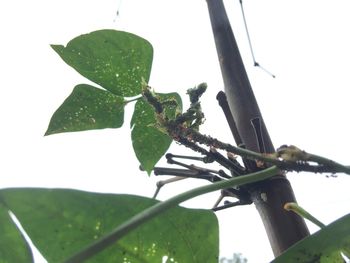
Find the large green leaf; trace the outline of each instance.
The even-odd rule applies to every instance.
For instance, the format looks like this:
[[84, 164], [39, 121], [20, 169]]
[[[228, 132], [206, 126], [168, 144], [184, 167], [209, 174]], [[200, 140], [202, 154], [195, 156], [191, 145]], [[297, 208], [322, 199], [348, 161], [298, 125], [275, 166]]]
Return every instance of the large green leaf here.
[[[0, 191], [0, 196], [17, 217], [35, 245], [46, 259], [51, 263], [61, 262], [107, 233], [137, 213], [157, 203], [158, 201], [142, 197], [127, 195], [99, 194], [73, 190], [57, 189], [6, 189]], [[109, 248], [92, 258], [89, 262], [117, 262], [148, 263], [161, 262], [163, 255], [173, 259], [171, 262], [184, 262], [188, 263], [217, 262], [218, 252], [218, 223], [215, 214], [207, 210], [198, 210], [175, 207], [135, 230]], [[0, 234], [0, 239], [4, 238]]]
[[61, 57], [65, 62], [76, 70], [82, 75], [106, 89], [119, 96], [134, 96], [141, 93], [141, 82], [142, 78], [148, 81], [150, 74], [153, 56], [153, 49], [150, 43], [144, 39], [140, 37], [130, 33], [113, 30], [99, 30], [75, 38], [68, 43], [66, 47], [59, 45], [52, 45], [52, 47]]
[[[168, 149], [173, 139], [156, 128], [157, 122], [155, 115], [155, 110], [145, 100], [137, 100], [131, 122], [132, 131], [131, 135], [134, 151], [143, 169], [149, 173], [151, 172], [155, 165]], [[175, 99], [178, 104], [178, 110], [182, 110], [182, 104], [180, 96], [176, 93], [161, 94], [157, 93], [161, 101]], [[170, 118], [174, 118], [176, 109], [172, 108], [167, 114]]]
[[10, 217], [8, 210], [0, 201], [0, 263], [12, 263], [10, 262], [23, 263], [34, 262], [30, 247], [29, 246]]
[[117, 128], [122, 126], [124, 119], [124, 107], [125, 105], [123, 97], [116, 96], [110, 92], [85, 84], [81, 84], [76, 86], [71, 94], [57, 110], [53, 115], [50, 121], [49, 126], [45, 134], [48, 135], [57, 133], [79, 131], [95, 129], [112, 128]]
[[338, 263], [343, 263], [344, 261], [340, 255], [340, 251], [349, 251], [350, 247], [350, 213], [323, 228], [317, 232], [297, 243], [280, 256], [273, 261], [273, 263], [286, 263], [305, 262]]

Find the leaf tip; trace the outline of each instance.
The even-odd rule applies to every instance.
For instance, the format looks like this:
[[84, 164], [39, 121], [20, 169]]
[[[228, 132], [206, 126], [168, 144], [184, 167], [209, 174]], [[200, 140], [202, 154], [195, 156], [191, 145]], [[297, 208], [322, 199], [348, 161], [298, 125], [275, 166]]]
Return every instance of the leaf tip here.
[[50, 47], [55, 51], [58, 53], [61, 53], [64, 48], [64, 47], [65, 46], [61, 45], [50, 44]]
[[50, 128], [50, 127], [45, 131], [44, 136], [44, 137], [58, 133], [60, 133], [56, 130]]
[[139, 167], [140, 170], [143, 171], [147, 172], [147, 175], [150, 176], [152, 171], [153, 171], [154, 166], [150, 167], [147, 167], [150, 165], [146, 165], [146, 168], [145, 165], [140, 164]]

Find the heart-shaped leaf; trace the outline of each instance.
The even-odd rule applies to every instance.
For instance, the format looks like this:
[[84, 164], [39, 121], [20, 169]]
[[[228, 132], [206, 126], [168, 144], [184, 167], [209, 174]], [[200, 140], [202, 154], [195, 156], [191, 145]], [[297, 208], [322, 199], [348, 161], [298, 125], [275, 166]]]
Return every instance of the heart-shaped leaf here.
[[50, 121], [49, 126], [45, 134], [48, 135], [57, 133], [90, 130], [94, 129], [113, 128], [118, 128], [122, 126], [124, 119], [124, 107], [125, 105], [124, 98], [115, 95], [110, 92], [85, 84], [80, 84], [75, 87], [73, 91], [53, 115]]
[[[16, 216], [35, 245], [49, 263], [61, 262], [112, 230], [136, 214], [159, 202], [155, 200], [142, 197], [127, 195], [99, 194], [73, 190], [57, 189], [25, 189], [5, 189], [0, 191], [0, 196], [4, 201], [6, 205]], [[182, 262], [191, 263], [218, 262], [218, 223], [215, 214], [208, 210], [190, 209], [179, 207], [174, 207], [133, 231], [113, 245], [92, 258], [88, 262], [120, 262], [147, 263], [162, 262], [163, 256], [169, 256], [169, 262]], [[0, 240], [4, 239], [4, 235], [0, 235]]]
[[[147, 102], [141, 99], [137, 101], [131, 122], [132, 131], [131, 135], [134, 151], [143, 169], [150, 174], [155, 165], [166, 152], [171, 144], [172, 140], [169, 136], [162, 132], [157, 127], [157, 122], [154, 108]], [[182, 104], [180, 96], [176, 93], [162, 94], [157, 93], [157, 95], [161, 101], [170, 100], [176, 100], [178, 104], [178, 110], [182, 110]], [[169, 118], [174, 118], [176, 109], [174, 108], [166, 108], [165, 110]]]
[[65, 47], [61, 45], [51, 45], [53, 49], [57, 52], [66, 63], [72, 67], [82, 75], [118, 96], [128, 97], [137, 95], [141, 93], [141, 79], [149, 80], [153, 56], [153, 49], [150, 43], [144, 39], [131, 33], [113, 30], [99, 30], [72, 39]]

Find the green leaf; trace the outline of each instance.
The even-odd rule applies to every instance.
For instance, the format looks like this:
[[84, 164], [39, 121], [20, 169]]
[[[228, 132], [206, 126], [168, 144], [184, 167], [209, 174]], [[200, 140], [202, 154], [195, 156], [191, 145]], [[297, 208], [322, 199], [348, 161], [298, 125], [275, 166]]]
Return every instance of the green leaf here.
[[110, 92], [85, 84], [80, 84], [75, 87], [73, 91], [53, 115], [50, 121], [49, 126], [45, 134], [48, 135], [57, 133], [90, 130], [94, 129], [113, 128], [118, 128], [122, 126], [124, 119], [124, 109], [125, 103], [123, 98], [115, 95]]
[[344, 250], [348, 250], [350, 247], [350, 214], [345, 216], [328, 225], [312, 235], [304, 239], [297, 243], [280, 256], [271, 262], [274, 263], [314, 262], [328, 263], [344, 262], [339, 253]]
[[[99, 194], [73, 190], [57, 189], [23, 189], [1, 189], [0, 195], [19, 220], [35, 245], [43, 255], [50, 263], [61, 262], [107, 233], [134, 215], [159, 202], [152, 199], [142, 197], [127, 195]], [[138, 228], [116, 243], [92, 258], [89, 262], [129, 262], [136, 263], [140, 262], [147, 263], [162, 262], [162, 257], [167, 256], [175, 262], [197, 263], [218, 261], [218, 223], [215, 214], [209, 210], [190, 209], [179, 207], [175, 207]]]
[[22, 263], [34, 262], [31, 250], [29, 246], [20, 232], [17, 227], [12, 220], [10, 216], [7, 208], [0, 202], [0, 259], [0, 263], [9, 263], [11, 262]]
[[[157, 129], [157, 122], [154, 109], [144, 100], [137, 100], [131, 122], [132, 131], [131, 135], [134, 151], [144, 170], [150, 174], [155, 165], [166, 152], [170, 146], [172, 140], [169, 136]], [[182, 110], [182, 104], [180, 96], [176, 93], [161, 94], [157, 93], [157, 94], [161, 100], [176, 100], [178, 104], [178, 110]], [[166, 112], [169, 118], [174, 118], [176, 109], [172, 108], [170, 111], [167, 107]]]
[[141, 93], [141, 82], [142, 78], [148, 82], [150, 74], [153, 56], [153, 49], [150, 43], [144, 39], [131, 33], [113, 30], [99, 30], [72, 39], [65, 47], [61, 45], [50, 45], [61, 57], [66, 63], [72, 67], [82, 75], [118, 96], [134, 96]]

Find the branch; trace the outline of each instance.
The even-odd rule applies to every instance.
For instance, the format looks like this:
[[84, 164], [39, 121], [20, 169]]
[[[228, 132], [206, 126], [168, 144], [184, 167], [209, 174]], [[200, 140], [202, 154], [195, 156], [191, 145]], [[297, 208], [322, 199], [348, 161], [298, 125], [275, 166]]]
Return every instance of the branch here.
[[[344, 173], [350, 175], [350, 166], [346, 166], [324, 157], [308, 153], [294, 146], [283, 146], [278, 149], [276, 153], [270, 154], [262, 154], [243, 148], [237, 147], [227, 143], [222, 142], [219, 140], [202, 134], [192, 129], [177, 129], [177, 131], [181, 131], [181, 133], [177, 134], [177, 137], [182, 137], [189, 138], [195, 142], [227, 151], [248, 159], [261, 161], [270, 164], [275, 165], [283, 170], [294, 171], [305, 171], [317, 173], [323, 173], [327, 172], [334, 173]], [[308, 162], [313, 162], [317, 164], [316, 166], [311, 164]]]
[[84, 249], [65, 261], [65, 263], [75, 263], [82, 262], [92, 257], [123, 237], [131, 231], [160, 214], [177, 205], [185, 201], [200, 195], [223, 189], [242, 185], [264, 180], [276, 175], [279, 170], [275, 165], [264, 170], [240, 177], [236, 177], [228, 180], [218, 182], [208, 185], [192, 189], [169, 199], [163, 202], [161, 202], [147, 209], [136, 215], [126, 222], [122, 224], [110, 233], [106, 235], [99, 240]]
[[[202, 84], [194, 88], [189, 90], [191, 105], [189, 109], [184, 113], [179, 115], [174, 119], [168, 119], [164, 114], [164, 106], [157, 97], [152, 94], [148, 85], [144, 84], [143, 91], [143, 95], [147, 102], [154, 108], [160, 128], [165, 130], [168, 135], [181, 144], [195, 151], [208, 156], [208, 152], [197, 144], [202, 144], [208, 146], [224, 150], [235, 154], [247, 159], [258, 161], [279, 167], [280, 169], [290, 171], [305, 171], [317, 173], [323, 173], [327, 172], [334, 173], [345, 173], [350, 175], [350, 166], [345, 166], [327, 158], [305, 152], [294, 146], [282, 146], [274, 153], [259, 153], [243, 148], [234, 146], [209, 136], [201, 134], [198, 130], [204, 116], [201, 109], [200, 104], [198, 100], [205, 90], [206, 85]], [[316, 165], [308, 163], [316, 163]]]

